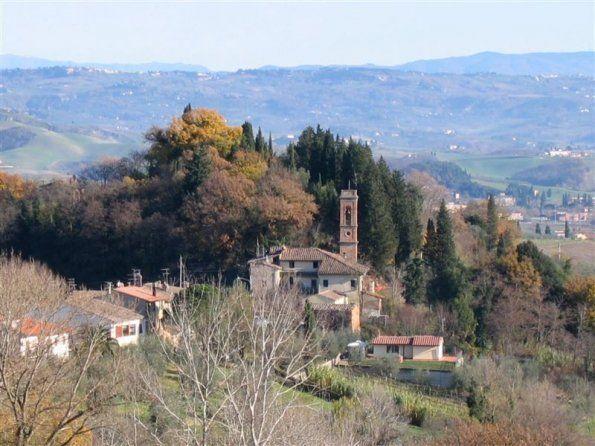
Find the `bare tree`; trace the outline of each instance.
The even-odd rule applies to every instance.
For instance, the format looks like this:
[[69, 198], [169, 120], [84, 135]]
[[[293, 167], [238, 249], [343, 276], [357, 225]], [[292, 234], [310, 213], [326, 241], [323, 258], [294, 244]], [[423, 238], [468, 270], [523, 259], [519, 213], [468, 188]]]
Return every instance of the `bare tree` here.
[[305, 380], [307, 368], [315, 358], [309, 336], [303, 329], [303, 310], [300, 297], [294, 292], [280, 292], [252, 297], [243, 287], [238, 286], [226, 291], [216, 288], [198, 295], [192, 293], [174, 310], [169, 329], [177, 333], [174, 345], [162, 341], [161, 347], [171, 371], [177, 375], [178, 387], [173, 398], [157, 372], [148, 372], [141, 364], [137, 370], [147, 395], [156, 402], [171, 424], [167, 432], [157, 432], [139, 418], [137, 422], [150, 432], [155, 442], [161, 444], [170, 441], [199, 445], [227, 443], [257, 445], [274, 444], [290, 410], [301, 406], [296, 399], [294, 390]]
[[17, 257], [0, 257], [0, 442], [21, 445], [33, 444], [66, 445], [88, 435], [95, 426], [94, 417], [110, 404], [115, 379], [113, 374], [103, 373], [99, 370], [102, 348], [103, 336], [91, 336], [74, 345], [75, 334], [69, 322], [57, 317], [68, 291], [66, 285], [46, 268], [36, 263], [24, 261]]

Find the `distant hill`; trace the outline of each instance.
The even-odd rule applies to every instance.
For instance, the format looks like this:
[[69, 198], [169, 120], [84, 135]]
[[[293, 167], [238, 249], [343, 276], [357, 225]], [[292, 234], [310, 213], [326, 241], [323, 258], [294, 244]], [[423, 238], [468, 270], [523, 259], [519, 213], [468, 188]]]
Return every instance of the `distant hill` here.
[[[75, 67], [4, 70], [0, 72], [0, 110], [34, 127], [41, 121], [55, 134], [84, 135], [119, 142], [140, 144], [144, 132], [153, 125], [164, 126], [190, 102], [193, 106], [217, 109], [233, 124], [239, 125], [246, 119], [272, 133], [276, 147], [281, 148], [294, 139], [306, 126], [318, 124], [344, 136], [368, 141], [376, 153], [394, 157], [398, 153], [432, 151], [467, 154], [537, 154], [556, 146], [571, 146], [583, 149], [595, 149], [595, 79], [583, 76], [512, 76], [489, 73], [473, 74], [432, 74], [366, 67], [333, 67], [293, 69], [243, 70], [235, 72], [143, 72], [133, 73]], [[15, 141], [26, 138], [26, 134], [13, 133], [8, 136]]]
[[134, 64], [108, 63], [88, 63], [80, 62], [51, 60], [33, 57], [5, 54], [0, 56], [0, 69], [30, 69], [45, 68], [57, 66], [68, 67], [84, 67], [127, 72], [147, 72], [151, 71], [158, 72], [178, 71], [199, 72], [209, 72], [208, 68], [202, 65], [198, 65], [179, 63], [170, 63], [154, 62]]
[[105, 156], [123, 156], [140, 147], [140, 143], [125, 142], [99, 136], [87, 135], [69, 132], [61, 132], [53, 130], [46, 126], [39, 125], [32, 123], [27, 124], [16, 121], [2, 121], [0, 125], [0, 164], [6, 166], [12, 166], [18, 171], [25, 174], [53, 174], [61, 172], [75, 172], [86, 164]]
[[[283, 67], [272, 65], [264, 65], [258, 70], [282, 70], [313, 71], [329, 68], [359, 68], [394, 69], [402, 71], [414, 71], [428, 73], [472, 74], [483, 73], [492, 73], [508, 75], [576, 75], [595, 76], [595, 52], [591, 51], [584, 52], [508, 54], [493, 52], [484, 52], [472, 55], [437, 59], [419, 60], [403, 64], [391, 66], [381, 66], [372, 64], [358, 65], [301, 65], [293, 67]], [[193, 64], [153, 62], [133, 64], [80, 62], [51, 60], [33, 57], [5, 54], [0, 56], [0, 69], [28, 69], [45, 68], [58, 66], [65, 67], [85, 67], [130, 72], [163, 71], [161, 72], [180, 71], [205, 73], [211, 71], [206, 66]]]
[[495, 73], [509, 75], [576, 75], [595, 76], [595, 52], [556, 53], [505, 54], [492, 52], [485, 52], [468, 56], [416, 61], [393, 67], [400, 70], [433, 73], [470, 74], [479, 73]]

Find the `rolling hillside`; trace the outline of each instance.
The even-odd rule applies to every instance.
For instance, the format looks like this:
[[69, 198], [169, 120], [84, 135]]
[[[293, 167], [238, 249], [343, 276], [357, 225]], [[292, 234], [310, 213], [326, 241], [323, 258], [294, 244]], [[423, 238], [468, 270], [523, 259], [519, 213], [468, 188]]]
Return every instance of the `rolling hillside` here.
[[133, 149], [134, 145], [100, 137], [90, 136], [74, 133], [65, 133], [54, 131], [44, 127], [12, 121], [0, 122], [0, 138], [7, 129], [21, 128], [32, 134], [32, 138], [21, 146], [0, 152], [0, 160], [3, 166], [12, 166], [14, 170], [26, 174], [53, 174], [76, 171], [81, 165], [105, 156], [123, 156]]

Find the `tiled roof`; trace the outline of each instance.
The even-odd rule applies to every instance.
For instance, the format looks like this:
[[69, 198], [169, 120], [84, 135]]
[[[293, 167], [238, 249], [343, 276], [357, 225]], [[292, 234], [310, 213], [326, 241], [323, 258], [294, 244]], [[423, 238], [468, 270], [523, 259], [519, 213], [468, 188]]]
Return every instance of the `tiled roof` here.
[[38, 336], [42, 334], [47, 335], [61, 334], [70, 332], [70, 330], [66, 327], [55, 324], [50, 322], [46, 322], [28, 318], [22, 320], [19, 324], [20, 333], [26, 336]]
[[136, 320], [142, 320], [144, 317], [131, 309], [96, 298], [102, 296], [98, 294], [93, 295], [89, 292], [83, 292], [90, 294], [85, 295], [81, 294], [74, 294], [69, 301], [70, 304], [82, 310], [82, 311], [96, 315], [113, 323]]
[[278, 258], [282, 261], [317, 261], [321, 262], [318, 269], [319, 275], [362, 275], [366, 273], [368, 269], [366, 266], [348, 261], [338, 254], [333, 253], [319, 248], [308, 247], [302, 248], [292, 248], [286, 247], [280, 253]]
[[123, 286], [115, 288], [116, 292], [149, 302], [153, 302], [162, 301], [170, 302], [174, 299], [172, 295], [158, 288], [156, 290], [156, 294], [157, 295], [153, 296], [152, 289], [148, 287], [130, 286]]
[[415, 336], [386, 336], [382, 335], [375, 338], [372, 343], [374, 345], [401, 345], [424, 346], [438, 346], [443, 343], [443, 338], [438, 336], [425, 335]]

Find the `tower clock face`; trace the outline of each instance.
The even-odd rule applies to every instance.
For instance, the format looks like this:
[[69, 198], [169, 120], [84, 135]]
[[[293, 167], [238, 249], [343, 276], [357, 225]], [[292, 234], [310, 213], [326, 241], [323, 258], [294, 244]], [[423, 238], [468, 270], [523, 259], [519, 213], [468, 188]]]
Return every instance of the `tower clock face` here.
[[351, 237], [351, 233], [352, 234], [350, 230], [346, 230], [345, 232], [344, 230], [344, 235], [347, 237]]

